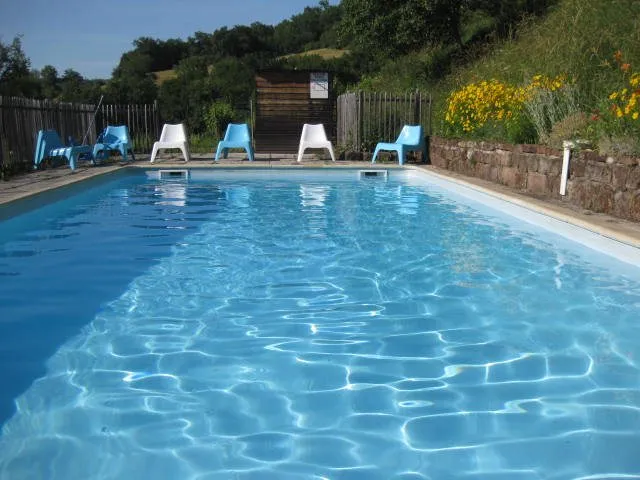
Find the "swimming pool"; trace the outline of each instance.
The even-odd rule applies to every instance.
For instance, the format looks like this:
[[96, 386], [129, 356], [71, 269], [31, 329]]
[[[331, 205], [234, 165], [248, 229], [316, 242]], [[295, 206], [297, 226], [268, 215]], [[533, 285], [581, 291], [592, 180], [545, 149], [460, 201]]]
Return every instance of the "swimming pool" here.
[[640, 434], [640, 269], [471, 199], [459, 189], [425, 176], [393, 171], [389, 180], [357, 178], [354, 172], [204, 172], [187, 180], [159, 180], [152, 172], [119, 176], [68, 198], [3, 221], [0, 236], [0, 360], [4, 379], [0, 399], [0, 478], [219, 479], [618, 478], [638, 478]]

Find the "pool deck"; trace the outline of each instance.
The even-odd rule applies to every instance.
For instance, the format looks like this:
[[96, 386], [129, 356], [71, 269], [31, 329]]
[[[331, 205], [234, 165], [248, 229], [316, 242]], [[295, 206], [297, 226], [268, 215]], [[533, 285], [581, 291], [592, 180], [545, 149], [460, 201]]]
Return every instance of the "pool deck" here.
[[[66, 165], [16, 176], [7, 181], [0, 181], [0, 205], [34, 196], [45, 191], [52, 190], [125, 168], [146, 168], [150, 167], [163, 168], [246, 168], [372, 168], [372, 164], [365, 162], [318, 160], [313, 155], [305, 155], [301, 163], [297, 163], [295, 155], [257, 155], [254, 162], [247, 161], [245, 156], [231, 154], [229, 159], [214, 163], [211, 156], [193, 155], [191, 161], [185, 164], [181, 157], [174, 156], [158, 158], [154, 164], [150, 164], [148, 155], [139, 155], [137, 161], [124, 164], [112, 161], [102, 165], [93, 166], [88, 163], [82, 164], [72, 173]], [[406, 168], [424, 171], [459, 184], [464, 185], [501, 199], [578, 226], [635, 247], [640, 248], [640, 224], [602, 214], [595, 213], [573, 206], [561, 201], [550, 201], [523, 194], [511, 188], [475, 178], [467, 177], [428, 165], [408, 164]], [[374, 168], [402, 168], [396, 163], [378, 163]]]

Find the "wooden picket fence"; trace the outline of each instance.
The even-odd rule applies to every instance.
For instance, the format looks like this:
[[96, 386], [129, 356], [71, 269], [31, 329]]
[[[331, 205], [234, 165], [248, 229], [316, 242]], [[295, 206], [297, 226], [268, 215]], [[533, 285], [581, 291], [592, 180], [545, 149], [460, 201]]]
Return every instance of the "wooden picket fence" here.
[[159, 113], [158, 105], [156, 101], [152, 104], [129, 105], [111, 104], [102, 105], [96, 114], [96, 120], [97, 132], [102, 131], [107, 125], [127, 125], [134, 147], [135, 153], [139, 152], [150, 153], [154, 142], [158, 140], [161, 132], [162, 124]]
[[[39, 130], [44, 129], [56, 129], [64, 141], [70, 136], [81, 138], [90, 127], [95, 106], [90, 105], [53, 102], [49, 100], [39, 100], [17, 97], [0, 97], [0, 175], [4, 178], [16, 173], [26, 171], [32, 168], [36, 137]], [[95, 127], [90, 138], [95, 141]]]
[[359, 152], [372, 152], [378, 142], [395, 140], [404, 125], [422, 125], [426, 136], [431, 135], [431, 111], [432, 101], [430, 95], [419, 91], [414, 91], [399, 95], [381, 92], [360, 92], [343, 94], [338, 97], [337, 108], [337, 143], [344, 149]]
[[67, 103], [48, 100], [40, 100], [17, 97], [0, 97], [0, 178], [4, 179], [17, 173], [33, 170], [33, 159], [38, 131], [42, 129], [53, 129], [58, 132], [63, 142], [67, 142], [70, 136], [76, 141], [85, 144], [94, 144], [97, 136], [107, 125], [127, 125], [134, 145], [135, 152], [150, 152], [154, 141], [158, 139], [162, 123], [160, 119], [157, 103], [149, 105], [102, 105], [96, 112], [96, 105]]

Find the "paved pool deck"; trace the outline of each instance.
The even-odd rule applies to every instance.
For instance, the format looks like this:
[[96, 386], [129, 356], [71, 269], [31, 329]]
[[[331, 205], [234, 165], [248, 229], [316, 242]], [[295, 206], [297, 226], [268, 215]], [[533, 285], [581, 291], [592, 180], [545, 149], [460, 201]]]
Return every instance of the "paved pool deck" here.
[[[126, 168], [146, 168], [150, 167], [165, 168], [227, 168], [231, 167], [244, 168], [361, 168], [365, 169], [373, 167], [369, 162], [363, 162], [319, 160], [313, 155], [305, 155], [302, 162], [298, 163], [294, 155], [257, 155], [255, 162], [249, 162], [243, 155], [231, 154], [229, 158], [214, 164], [212, 156], [193, 155], [191, 161], [186, 163], [178, 156], [167, 156], [157, 159], [155, 163], [150, 164], [148, 155], [138, 155], [136, 162], [124, 163], [112, 161], [99, 165], [83, 164], [72, 173], [66, 165], [16, 176], [4, 182], [0, 181], [0, 206], [6, 206], [11, 202], [36, 196], [40, 193], [69, 185]], [[551, 201], [522, 193], [508, 187], [479, 179], [464, 176], [429, 165], [417, 164], [407, 164], [405, 168], [421, 170], [462, 185], [467, 186], [504, 200], [586, 229], [640, 249], [640, 223], [632, 222], [607, 215], [595, 213], [570, 205], [560, 200]], [[374, 167], [389, 169], [402, 168], [396, 163], [378, 163]]]

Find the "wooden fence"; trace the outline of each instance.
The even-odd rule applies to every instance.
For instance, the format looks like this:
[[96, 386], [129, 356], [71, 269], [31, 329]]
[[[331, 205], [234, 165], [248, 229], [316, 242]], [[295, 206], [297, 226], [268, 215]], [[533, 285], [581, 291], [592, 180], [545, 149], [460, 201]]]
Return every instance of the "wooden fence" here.
[[84, 104], [63, 103], [50, 100], [39, 100], [16, 97], [0, 97], [0, 178], [5, 178], [16, 173], [28, 171], [33, 168], [33, 159], [37, 134], [40, 129], [55, 129], [65, 144], [71, 136], [77, 141], [86, 144], [95, 144], [97, 134], [108, 125], [127, 125], [134, 145], [135, 152], [150, 152], [154, 141], [159, 138], [161, 123], [157, 103], [149, 105], [101, 105], [97, 112], [96, 105]]
[[[70, 136], [80, 140], [90, 127], [95, 106], [83, 104], [60, 103], [47, 100], [38, 100], [16, 97], [0, 97], [0, 176], [3, 177], [19, 172], [32, 169], [36, 138], [39, 130], [44, 129], [56, 129], [64, 142]], [[95, 127], [90, 133], [90, 141], [95, 141]]]
[[392, 141], [396, 139], [403, 125], [422, 125], [426, 136], [431, 134], [431, 95], [416, 91], [400, 95], [376, 92], [372, 93], [366, 92], [348, 93], [340, 95], [337, 102], [337, 142], [343, 149], [361, 152], [371, 152], [379, 141]]
[[136, 153], [141, 152], [150, 153], [154, 142], [158, 140], [161, 132], [162, 124], [159, 113], [157, 101], [152, 104], [130, 105], [107, 104], [102, 105], [96, 114], [95, 122], [99, 133], [108, 125], [127, 125], [134, 147]]

